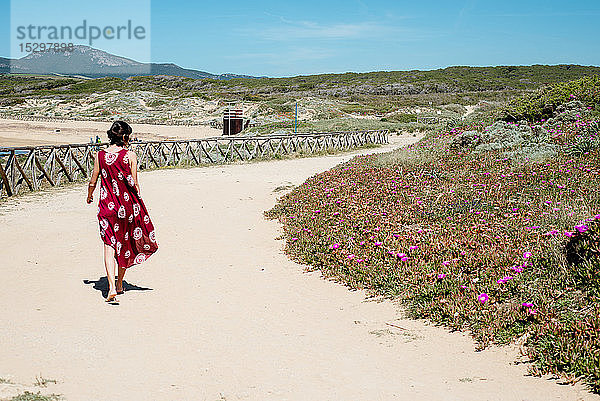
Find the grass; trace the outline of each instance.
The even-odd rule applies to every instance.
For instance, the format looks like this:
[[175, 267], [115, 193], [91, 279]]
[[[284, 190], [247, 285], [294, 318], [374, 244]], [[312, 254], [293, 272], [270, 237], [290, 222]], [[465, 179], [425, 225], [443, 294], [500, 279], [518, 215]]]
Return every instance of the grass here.
[[43, 395], [39, 393], [26, 392], [14, 397], [9, 401], [59, 401], [63, 399], [60, 395], [54, 395], [56, 394], [48, 395]]
[[[445, 124], [429, 124], [405, 122], [383, 121], [380, 119], [366, 119], [344, 118], [339, 117], [327, 119], [306, 121], [300, 121], [298, 125], [298, 130], [300, 133], [317, 132], [331, 132], [350, 131], [373, 130], [388, 130], [391, 132], [404, 132], [431, 131], [439, 128]], [[287, 121], [267, 124], [251, 128], [245, 132], [249, 134], [264, 135], [278, 131], [284, 131], [287, 133], [293, 133], [294, 127], [293, 121]]]
[[[508, 143], [500, 149], [454, 146], [464, 131], [477, 131], [487, 142], [497, 141], [481, 122], [429, 135], [418, 144], [397, 152], [356, 158], [329, 171], [314, 176], [282, 198], [266, 216], [279, 219], [283, 223], [287, 253], [293, 258], [353, 288], [365, 288], [373, 294], [399, 298], [413, 318], [426, 318], [451, 328], [471, 332], [480, 349], [493, 343], [504, 344], [524, 338], [533, 374], [551, 373], [565, 376], [571, 380], [583, 379], [593, 392], [600, 392], [600, 306], [600, 164], [600, 147], [594, 145], [573, 153], [573, 145], [582, 141], [594, 142], [600, 134], [595, 123], [578, 120], [547, 125], [544, 138], [558, 150], [550, 158], [533, 160], [526, 153], [535, 150], [525, 142]], [[515, 132], [525, 132], [526, 127], [514, 126]]]
[[33, 385], [40, 387], [47, 387], [48, 384], [56, 384], [57, 382], [57, 380], [53, 379], [44, 378], [41, 376], [37, 376], [36, 379], [36, 383]]

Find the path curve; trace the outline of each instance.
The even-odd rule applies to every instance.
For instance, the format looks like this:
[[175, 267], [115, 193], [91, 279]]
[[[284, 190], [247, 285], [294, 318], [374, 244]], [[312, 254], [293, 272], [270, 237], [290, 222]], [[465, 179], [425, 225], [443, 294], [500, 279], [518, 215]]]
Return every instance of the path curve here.
[[[559, 386], [552, 381], [525, 376], [526, 366], [512, 364], [517, 354], [513, 348], [490, 349], [476, 353], [470, 337], [417, 321], [401, 319], [397, 307], [389, 301], [366, 300], [362, 291], [351, 291], [314, 273], [308, 274], [282, 254], [279, 223], [265, 220], [262, 213], [272, 207], [282, 192], [273, 192], [276, 187], [301, 184], [308, 177], [349, 159], [348, 155], [185, 169], [141, 173], [142, 194], [156, 226], [160, 249], [146, 264], [132, 269], [125, 278], [129, 286], [118, 307], [104, 304], [98, 282], [102, 275], [101, 248], [95, 216], [96, 207], [84, 205], [84, 185], [21, 197], [0, 205], [0, 242], [3, 283], [0, 300], [3, 307], [0, 328], [0, 376], [21, 384], [34, 383], [36, 375], [59, 381], [42, 391], [64, 394], [67, 400], [370, 400], [599, 400], [580, 386]], [[414, 141], [413, 136], [393, 137], [391, 146], [358, 152], [371, 153]]]

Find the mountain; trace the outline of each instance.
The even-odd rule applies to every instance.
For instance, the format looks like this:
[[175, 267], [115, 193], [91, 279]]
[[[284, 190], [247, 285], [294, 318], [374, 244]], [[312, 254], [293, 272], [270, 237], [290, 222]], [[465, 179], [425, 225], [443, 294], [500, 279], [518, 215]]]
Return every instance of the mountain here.
[[143, 63], [87, 46], [81, 45], [75, 45], [72, 51], [58, 52], [46, 52], [32, 53], [19, 59], [0, 58], [0, 73], [45, 74], [53, 74], [77, 76], [92, 78], [107, 77], [105, 76], [124, 78], [142, 75], [161, 75], [180, 76], [198, 79], [210, 78], [227, 80], [235, 78], [255, 78], [247, 75], [223, 74], [215, 74], [181, 67], [171, 63]]

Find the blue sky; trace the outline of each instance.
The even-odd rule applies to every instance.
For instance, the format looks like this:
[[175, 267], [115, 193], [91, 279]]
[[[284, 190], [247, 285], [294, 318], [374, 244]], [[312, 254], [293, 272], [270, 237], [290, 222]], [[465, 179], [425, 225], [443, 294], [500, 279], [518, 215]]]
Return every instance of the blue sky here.
[[[219, 73], [229, 72], [254, 75], [285, 76], [331, 72], [430, 69], [456, 65], [516, 65], [569, 63], [600, 66], [600, 0], [573, 0], [569, 2], [552, 0], [513, 0], [495, 1], [473, 0], [423, 1], [347, 0], [258, 1], [198, 2], [153, 0], [151, 4], [151, 60], [155, 62], [172, 62], [184, 67]], [[8, 0], [0, 0], [0, 56], [9, 56], [10, 4]], [[135, 10], [106, 7], [103, 19], [108, 21], [135, 17]], [[61, 13], [68, 15], [70, 7], [60, 7]]]

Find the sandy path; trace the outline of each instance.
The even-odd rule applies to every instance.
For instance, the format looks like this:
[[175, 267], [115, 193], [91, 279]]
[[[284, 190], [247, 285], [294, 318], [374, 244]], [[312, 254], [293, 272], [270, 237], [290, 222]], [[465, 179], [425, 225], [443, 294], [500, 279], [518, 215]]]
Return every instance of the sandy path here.
[[[54, 144], [87, 143], [98, 135], [102, 141], [107, 141], [106, 131], [110, 128], [110, 123], [105, 122], [83, 121], [48, 122], [27, 121], [8, 119], [0, 119], [0, 146], [32, 146]], [[177, 126], [142, 124], [132, 124], [133, 135], [143, 140], [190, 139], [220, 136], [222, 131], [206, 126]], [[56, 129], [60, 129], [60, 133], [55, 133]]]
[[[60, 382], [43, 391], [63, 393], [68, 400], [428, 400], [599, 400], [581, 388], [560, 386], [551, 381], [525, 376], [526, 366], [510, 364], [517, 356], [513, 348], [492, 349], [477, 353], [468, 336], [399, 317], [398, 309], [390, 302], [366, 301], [362, 292], [352, 292], [314, 273], [306, 274], [281, 252], [280, 225], [261, 216], [281, 194], [272, 192], [277, 186], [302, 183], [306, 178], [348, 159], [349, 155], [180, 170], [167, 170], [141, 173], [142, 193], [157, 228], [160, 250], [147, 264], [131, 269], [126, 278], [128, 285], [153, 289], [148, 291], [130, 290], [121, 296], [119, 307], [105, 304], [99, 291], [83, 280], [97, 281], [104, 275], [94, 206], [84, 205], [84, 186], [24, 197], [0, 206], [0, 247], [2, 254], [3, 287], [0, 296], [3, 307], [0, 329], [0, 377], [12, 377], [16, 383], [32, 383], [37, 374]], [[386, 325], [386, 321], [407, 329], [402, 330]], [[405, 143], [414, 139], [409, 136], [397, 139]]]

